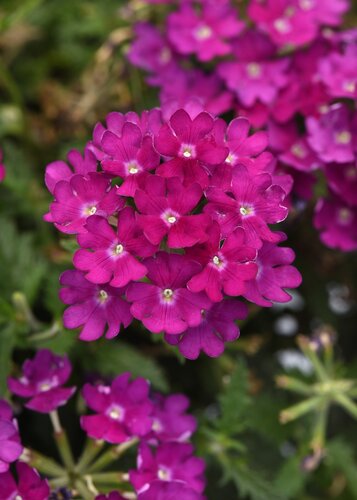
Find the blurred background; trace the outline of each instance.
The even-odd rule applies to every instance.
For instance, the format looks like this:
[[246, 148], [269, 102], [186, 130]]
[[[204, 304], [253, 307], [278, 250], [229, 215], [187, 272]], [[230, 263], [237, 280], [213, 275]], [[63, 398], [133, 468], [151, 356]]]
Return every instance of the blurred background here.
[[[329, 414], [322, 457], [310, 451], [317, 417], [313, 412], [284, 425], [278, 417], [283, 409], [301, 402], [302, 396], [283, 390], [284, 380], [275, 378], [284, 374], [312, 384], [316, 382], [315, 366], [303, 341], [297, 346], [297, 334], [310, 336], [326, 332], [329, 346], [321, 346], [322, 357], [332, 350], [336, 378], [357, 379], [357, 264], [355, 255], [332, 251], [322, 245], [311, 223], [313, 202], [303, 211], [294, 211], [282, 229], [287, 232], [289, 245], [297, 254], [296, 265], [303, 276], [303, 284], [294, 294], [292, 303], [267, 310], [252, 306], [249, 318], [241, 328], [241, 339], [227, 346], [224, 356], [214, 360], [202, 355], [195, 363], [185, 360], [156, 336], [151, 336], [137, 324], [111, 342], [103, 340], [88, 344], [76, 340], [76, 333], [64, 330], [61, 323], [63, 307], [58, 298], [58, 277], [63, 270], [71, 268], [73, 242], [42, 220], [51, 199], [43, 181], [46, 163], [63, 158], [72, 147], [81, 148], [90, 139], [93, 126], [111, 111], [141, 111], [158, 105], [156, 91], [145, 84], [144, 75], [128, 63], [126, 57], [134, 21], [160, 15], [162, 6], [148, 6], [136, 1], [90, 0], [0, 0], [0, 147], [3, 151], [6, 177], [0, 188], [0, 394], [6, 393], [6, 378], [15, 363], [21, 362], [34, 348], [47, 347], [59, 353], [68, 353], [75, 365], [74, 380], [83, 382], [94, 373], [109, 377], [126, 370], [149, 378], [156, 390], [187, 393], [200, 424], [196, 439], [197, 450], [208, 462], [208, 498], [299, 499], [357, 499], [357, 430], [352, 409], [333, 406]], [[24, 440], [41, 451], [54, 454], [46, 419], [26, 411], [19, 415]], [[83, 437], [74, 416], [74, 403], [62, 414], [75, 448], [79, 452]], [[355, 25], [357, 14], [355, 8], [346, 20], [349, 26]]]

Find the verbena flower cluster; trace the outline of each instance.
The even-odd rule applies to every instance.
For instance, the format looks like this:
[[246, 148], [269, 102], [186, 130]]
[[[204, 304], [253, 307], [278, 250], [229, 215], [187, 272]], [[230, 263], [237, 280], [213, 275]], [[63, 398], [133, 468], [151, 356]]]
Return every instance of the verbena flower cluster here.
[[235, 320], [247, 317], [247, 306], [235, 298], [241, 296], [259, 305], [269, 307], [274, 302], [289, 302], [290, 296], [284, 289], [298, 286], [301, 281], [300, 273], [291, 265], [294, 259], [293, 250], [278, 245], [285, 239], [284, 233], [273, 231], [269, 225], [282, 222], [288, 214], [286, 196], [289, 190], [290, 177], [277, 173], [272, 155], [264, 151], [267, 144], [267, 133], [249, 134], [250, 125], [247, 119], [239, 118], [227, 123], [194, 105], [187, 110], [178, 109], [165, 120], [158, 109], [144, 112], [140, 117], [134, 113], [109, 113], [105, 126], [98, 123], [82, 157], [78, 151], [70, 151], [67, 163], [60, 161], [53, 162], [46, 168], [46, 185], [55, 198], [46, 217], [60, 232], [77, 235], [79, 247], [72, 258], [76, 269], [64, 272], [60, 279], [62, 286], [60, 298], [68, 307], [64, 314], [64, 325], [68, 328], [81, 328], [80, 338], [89, 341], [97, 339], [103, 334], [110, 339], [118, 334], [121, 326], [127, 328], [134, 317], [153, 333], [164, 332], [167, 341], [178, 346], [184, 356], [195, 360], [202, 349], [208, 356], [219, 356], [223, 351], [225, 342], [234, 341], [240, 334]]
[[[121, 444], [137, 438], [138, 443], [137, 468], [129, 471], [128, 479], [138, 495], [138, 500], [156, 500], [162, 498], [172, 498], [179, 492], [183, 500], [201, 500], [205, 484], [204, 473], [204, 461], [194, 455], [193, 445], [189, 441], [196, 428], [196, 419], [187, 412], [189, 401], [183, 394], [176, 394], [165, 396], [151, 391], [149, 382], [142, 378], [131, 379], [130, 373], [123, 373], [115, 378], [111, 384], [85, 384], [82, 391], [83, 399], [92, 413], [81, 417], [80, 423], [82, 428], [90, 438], [112, 444]], [[26, 407], [37, 412], [50, 413], [66, 402], [76, 389], [62, 387], [71, 374], [71, 364], [66, 356], [59, 356], [46, 349], [37, 352], [34, 358], [25, 362], [19, 378], [8, 378], [8, 388], [12, 394], [24, 398], [31, 398]], [[0, 399], [0, 499], [14, 498], [18, 495], [27, 500], [46, 500], [49, 494], [49, 485], [47, 479], [41, 479], [37, 471], [19, 459], [23, 449], [20, 440], [17, 424], [12, 415], [12, 410], [7, 402]], [[17, 483], [9, 469], [9, 464], [16, 461]], [[125, 498], [118, 493], [113, 492], [108, 498]]]
[[[327, 246], [345, 251], [355, 250], [357, 246], [357, 144], [356, 130], [357, 118], [355, 105], [357, 94], [357, 29], [341, 31], [342, 18], [350, 6], [349, 0], [249, 0], [246, 12], [249, 24], [244, 23], [230, 0], [186, 0], [182, 2], [160, 2], [170, 4], [163, 26], [156, 26], [148, 22], [139, 22], [135, 28], [136, 35], [128, 55], [131, 63], [147, 71], [149, 84], [160, 87], [161, 106], [166, 117], [177, 104], [185, 107], [191, 98], [206, 110], [218, 114], [231, 111], [250, 120], [254, 127], [267, 130], [269, 137], [269, 147], [279, 159], [277, 169], [290, 174], [293, 180], [289, 192], [291, 201], [297, 208], [313, 197], [315, 181], [326, 186], [324, 196], [320, 185], [316, 191], [318, 198], [315, 209], [314, 224], [320, 233], [321, 239]], [[323, 178], [315, 174], [322, 172]]]

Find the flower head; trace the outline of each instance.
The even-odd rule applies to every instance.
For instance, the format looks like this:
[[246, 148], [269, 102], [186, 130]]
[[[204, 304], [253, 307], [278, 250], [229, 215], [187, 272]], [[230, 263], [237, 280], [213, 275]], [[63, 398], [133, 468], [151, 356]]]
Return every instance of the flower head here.
[[16, 482], [10, 471], [0, 474], [0, 498], [5, 500], [9, 499], [40, 500], [46, 500], [49, 498], [50, 490], [47, 480], [41, 478], [37, 471], [25, 463], [21, 462], [16, 462], [16, 470], [18, 478]]
[[4, 400], [0, 399], [0, 473], [7, 471], [10, 463], [18, 459], [23, 450], [21, 443], [16, 421], [13, 417], [10, 405]]
[[140, 378], [130, 381], [130, 373], [125, 373], [116, 377], [110, 386], [86, 384], [83, 389], [83, 396], [89, 408], [96, 413], [93, 415], [86, 415], [81, 418], [81, 426], [89, 436], [95, 439], [102, 439], [110, 443], [122, 443], [136, 436], [142, 436], [148, 433], [152, 426], [151, 411], [152, 413], [152, 404], [149, 399], [149, 383], [144, 379]]

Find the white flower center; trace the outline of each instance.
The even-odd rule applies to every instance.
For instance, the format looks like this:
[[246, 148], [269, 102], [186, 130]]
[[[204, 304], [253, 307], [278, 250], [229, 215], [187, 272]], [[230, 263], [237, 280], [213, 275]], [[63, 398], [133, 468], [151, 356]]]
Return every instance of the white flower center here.
[[219, 258], [220, 257], [216, 255], [216, 256], [213, 257], [212, 262], [213, 262], [215, 266], [220, 267], [223, 265], [223, 261]]
[[111, 419], [119, 421], [123, 420], [124, 414], [124, 410], [122, 407], [118, 406], [114, 406], [109, 410], [108, 415]]
[[162, 64], [167, 64], [171, 59], [171, 52], [169, 48], [168, 47], [164, 47], [160, 53], [159, 60]]
[[356, 89], [356, 82], [354, 81], [346, 81], [344, 82], [343, 83], [343, 90], [345, 90], [347, 92], [354, 93]]
[[261, 65], [257, 63], [251, 62], [253, 63], [249, 63], [246, 68], [247, 70], [248, 75], [252, 78], [258, 78], [261, 76], [262, 72]]
[[352, 136], [350, 132], [346, 130], [340, 132], [335, 135], [335, 140], [338, 144], [345, 145], [349, 144], [351, 142], [352, 138]]
[[174, 293], [172, 289], [164, 289], [162, 293], [163, 297], [166, 301], [171, 301]]
[[242, 206], [243, 207], [240, 207], [239, 211], [242, 216], [246, 216], [251, 214], [252, 213], [252, 209], [251, 208]]
[[170, 481], [171, 479], [171, 472], [167, 468], [163, 466], [159, 466], [157, 476], [160, 480], [165, 481]]
[[108, 293], [104, 290], [103, 289], [99, 291], [98, 296], [99, 301], [103, 303], [107, 301], [108, 297]]
[[226, 159], [225, 160], [226, 163], [230, 164], [234, 162], [236, 158], [234, 154], [233, 153], [229, 153]]
[[91, 207], [87, 207], [85, 211], [87, 215], [94, 215], [96, 213], [97, 209], [97, 207], [95, 206], [89, 206]]
[[347, 208], [343, 208], [339, 210], [338, 215], [339, 222], [342, 224], [348, 224], [351, 220], [352, 216], [352, 212]]
[[163, 427], [161, 423], [158, 419], [154, 419], [153, 421], [152, 428], [153, 431], [158, 432], [162, 431]]
[[276, 19], [274, 23], [275, 30], [282, 34], [286, 34], [290, 32], [291, 30], [291, 25], [289, 21], [287, 19], [279, 18], [280, 19]]
[[182, 156], [187, 159], [194, 158], [195, 158], [196, 154], [195, 147], [194, 145], [184, 144], [181, 147], [181, 151], [180, 151]]
[[291, 147], [291, 151], [293, 155], [297, 157], [302, 159], [306, 157], [306, 151], [304, 147], [300, 144], [296, 143]]
[[114, 254], [116, 255], [120, 255], [124, 250], [124, 248], [122, 244], [117, 244], [114, 249]]
[[300, 0], [299, 5], [301, 9], [306, 11], [311, 10], [314, 6], [315, 8], [315, 1], [313, 0]]
[[198, 27], [195, 32], [194, 34], [196, 38], [196, 39], [201, 41], [209, 39], [212, 35], [213, 34], [212, 30], [209, 26], [205, 25], [201, 25], [203, 26]]
[[177, 219], [175, 219], [177, 218], [173, 216], [169, 216], [167, 219], [170, 224], [171, 224], [175, 223]]

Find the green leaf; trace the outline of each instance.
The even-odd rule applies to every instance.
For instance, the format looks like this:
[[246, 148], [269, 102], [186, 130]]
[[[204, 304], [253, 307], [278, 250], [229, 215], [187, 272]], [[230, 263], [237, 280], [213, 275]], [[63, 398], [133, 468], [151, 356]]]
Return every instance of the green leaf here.
[[7, 387], [6, 380], [11, 368], [11, 363], [12, 353], [15, 346], [16, 340], [16, 335], [15, 330], [13, 325], [10, 324], [5, 327], [0, 327], [0, 395], [4, 395], [6, 391]]
[[357, 483], [356, 479], [357, 469], [357, 463], [353, 448], [348, 444], [340, 439], [336, 439], [330, 442], [327, 447], [327, 454], [326, 463], [335, 471], [337, 470], [343, 473], [348, 483], [348, 487], [354, 498], [357, 498]]
[[309, 476], [301, 470], [301, 462], [300, 457], [295, 456], [291, 458], [286, 460], [280, 469], [274, 483], [277, 490], [286, 496], [286, 498], [293, 499], [299, 498], [302, 491]]
[[161, 368], [150, 358], [141, 353], [134, 348], [120, 340], [116, 341], [109, 341], [99, 342], [92, 346], [89, 346], [90, 351], [90, 355], [86, 354], [82, 360], [85, 368], [92, 371], [97, 371], [101, 374], [115, 376], [126, 371], [130, 371], [134, 377], [143, 377], [149, 380], [153, 386], [166, 393], [169, 389], [165, 376]]

